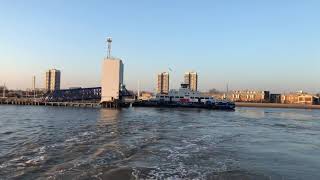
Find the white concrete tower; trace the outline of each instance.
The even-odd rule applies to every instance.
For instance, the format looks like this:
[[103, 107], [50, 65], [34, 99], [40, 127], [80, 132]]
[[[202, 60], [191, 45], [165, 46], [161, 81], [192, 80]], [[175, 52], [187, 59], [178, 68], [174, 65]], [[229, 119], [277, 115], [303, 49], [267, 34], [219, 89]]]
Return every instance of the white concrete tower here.
[[120, 90], [123, 84], [123, 72], [124, 66], [121, 59], [111, 57], [111, 46], [112, 40], [111, 38], [107, 38], [108, 49], [107, 56], [103, 61], [102, 68], [101, 97], [101, 103], [113, 102], [120, 99]]

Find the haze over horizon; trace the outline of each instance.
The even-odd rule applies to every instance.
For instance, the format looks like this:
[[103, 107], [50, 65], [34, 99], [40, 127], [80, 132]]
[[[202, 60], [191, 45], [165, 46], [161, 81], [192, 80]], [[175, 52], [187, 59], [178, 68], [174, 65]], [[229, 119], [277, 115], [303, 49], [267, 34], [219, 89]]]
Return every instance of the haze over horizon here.
[[137, 81], [140, 80], [141, 89], [154, 91], [156, 87], [156, 76], [159, 72], [170, 71], [171, 88], [178, 88], [179, 83], [183, 81], [183, 74], [187, 71], [196, 71], [199, 75], [199, 90], [207, 90], [214, 88], [225, 91], [227, 82], [231, 90], [244, 89], [267, 90], [274, 92], [285, 92], [301, 90], [312, 92], [320, 92], [320, 22], [320, 1], [312, 0], [301, 1], [295, 0], [284, 0], [280, 2], [275, 0], [263, 1], [245, 0], [240, 2], [235, 0], [223, 1], [168, 1], [105, 1], [101, 0], [87, 1], [42, 1], [36, 0], [24, 1], [23, 0], [1, 1], [0, 15], [0, 85], [6, 83], [10, 89], [23, 89], [31, 87], [33, 74], [37, 77], [37, 87], [44, 87], [45, 71], [52, 68], [61, 70], [62, 88], [75, 87], [91, 87], [100, 86], [101, 65], [106, 53], [106, 37], [113, 37], [112, 55], [123, 60], [125, 67], [125, 83], [128, 89], [137, 89]]

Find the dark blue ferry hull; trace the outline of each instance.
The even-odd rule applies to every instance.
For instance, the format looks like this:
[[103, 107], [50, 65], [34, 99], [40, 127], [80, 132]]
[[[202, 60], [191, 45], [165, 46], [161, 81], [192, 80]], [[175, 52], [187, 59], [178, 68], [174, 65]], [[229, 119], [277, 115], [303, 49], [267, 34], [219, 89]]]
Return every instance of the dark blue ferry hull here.
[[235, 108], [235, 104], [233, 103], [222, 103], [212, 104], [194, 103], [169, 103], [165, 102], [147, 101], [137, 101], [132, 104], [133, 107], [158, 107], [175, 108], [179, 107], [192, 108], [201, 108], [205, 109], [222, 110], [234, 110]]

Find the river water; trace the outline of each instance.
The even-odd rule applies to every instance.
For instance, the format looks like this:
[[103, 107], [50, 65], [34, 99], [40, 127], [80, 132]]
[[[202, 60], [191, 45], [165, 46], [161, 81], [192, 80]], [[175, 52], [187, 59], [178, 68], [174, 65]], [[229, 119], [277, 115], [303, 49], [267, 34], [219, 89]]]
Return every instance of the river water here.
[[119, 110], [63, 107], [19, 106], [1, 105], [0, 110], [0, 179], [120, 179], [220, 179], [320, 179], [320, 110], [251, 108], [237, 108], [235, 112], [189, 109], [131, 108]]

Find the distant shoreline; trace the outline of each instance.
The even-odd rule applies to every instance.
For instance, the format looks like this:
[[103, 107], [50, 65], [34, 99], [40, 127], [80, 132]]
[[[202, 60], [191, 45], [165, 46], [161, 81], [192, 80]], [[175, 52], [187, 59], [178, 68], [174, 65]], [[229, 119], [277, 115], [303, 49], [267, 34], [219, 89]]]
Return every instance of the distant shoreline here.
[[239, 102], [235, 102], [237, 108], [238, 107], [249, 107], [266, 108], [287, 108], [304, 109], [320, 109], [320, 105], [316, 105], [300, 104], [287, 104], [269, 103], [255, 103]]

